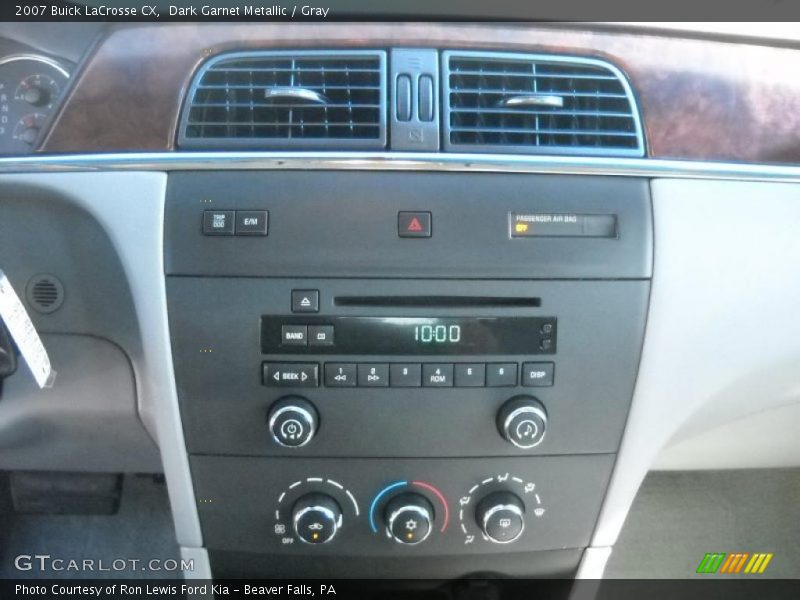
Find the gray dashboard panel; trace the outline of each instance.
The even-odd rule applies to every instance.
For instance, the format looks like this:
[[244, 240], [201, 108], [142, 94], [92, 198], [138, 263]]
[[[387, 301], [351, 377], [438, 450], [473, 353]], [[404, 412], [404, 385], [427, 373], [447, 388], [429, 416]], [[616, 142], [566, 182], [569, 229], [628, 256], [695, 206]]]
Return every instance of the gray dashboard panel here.
[[39, 389], [25, 367], [4, 383], [0, 408], [0, 470], [51, 470], [117, 472], [162, 472], [158, 449], [143, 427], [138, 415], [136, 389], [132, 368], [129, 359], [119, 347], [101, 338], [81, 335], [45, 334], [42, 339], [57, 374], [52, 388]]
[[[48, 207], [58, 214], [59, 206], [64, 204], [65, 209], [87, 215], [111, 243], [104, 248], [97, 248], [84, 259], [89, 267], [102, 259], [105, 248], [117, 256], [132, 299], [133, 316], [140, 327], [129, 332], [134, 336], [121, 342], [117, 336], [108, 336], [124, 348], [131, 362], [136, 380], [139, 414], [148, 432], [157, 440], [168, 487], [178, 543], [188, 547], [200, 547], [202, 542], [175, 391], [167, 319], [163, 263], [163, 223], [166, 174], [155, 172], [49, 173], [7, 174], [0, 176], [0, 208], [24, 200], [32, 206]], [[10, 248], [14, 254], [25, 251], [30, 240], [23, 235], [20, 243]], [[84, 282], [93, 281], [98, 271], [90, 269]], [[73, 232], [67, 237], [76, 244], [83, 242]]]
[[[611, 484], [593, 540], [595, 546], [614, 545], [641, 482], [666, 445], [696, 432], [723, 426], [732, 421], [747, 421], [762, 431], [753, 438], [736, 437], [741, 428], [731, 428], [728, 435], [709, 437], [708, 455], [701, 443], [695, 447], [708, 467], [760, 466], [754, 458], [759, 456], [774, 465], [779, 453], [788, 459], [799, 454], [796, 422], [790, 420], [774, 431], [775, 420], [761, 417], [773, 411], [796, 415], [800, 366], [800, 246], [797, 227], [800, 222], [800, 186], [793, 184], [656, 179], [652, 183], [656, 249], [650, 307], [640, 369], [630, 413]], [[766, 445], [786, 444], [761, 454], [759, 446], [747, 444], [754, 440]], [[721, 460], [720, 443], [728, 445], [725, 460]], [[688, 466], [687, 454], [676, 457]]]

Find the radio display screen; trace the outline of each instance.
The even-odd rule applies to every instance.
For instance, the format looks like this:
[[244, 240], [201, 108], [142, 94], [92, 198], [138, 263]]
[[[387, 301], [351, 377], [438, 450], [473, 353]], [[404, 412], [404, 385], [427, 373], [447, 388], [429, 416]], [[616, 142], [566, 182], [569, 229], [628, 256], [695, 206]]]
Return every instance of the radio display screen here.
[[[262, 320], [262, 352], [266, 354], [285, 353], [304, 353], [370, 355], [494, 355], [517, 354], [553, 354], [556, 347], [556, 319], [552, 317], [366, 317], [334, 316], [330, 317], [264, 316]], [[317, 338], [326, 326], [330, 337]]]

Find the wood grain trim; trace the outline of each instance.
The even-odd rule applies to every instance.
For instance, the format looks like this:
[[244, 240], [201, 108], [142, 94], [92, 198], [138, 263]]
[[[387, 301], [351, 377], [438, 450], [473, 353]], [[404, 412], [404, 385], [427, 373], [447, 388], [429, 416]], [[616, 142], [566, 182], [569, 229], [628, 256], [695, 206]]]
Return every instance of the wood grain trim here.
[[405, 46], [559, 53], [606, 58], [626, 72], [639, 99], [649, 152], [652, 157], [773, 163], [800, 163], [800, 76], [800, 50], [748, 44], [677, 38], [659, 34], [577, 29], [569, 26], [411, 23], [338, 23], [320, 24], [282, 23], [278, 24], [179, 24], [126, 27], [112, 31], [82, 69], [41, 151], [50, 152], [160, 151], [174, 149], [176, 128], [181, 102], [195, 68], [207, 57], [225, 50], [262, 48], [367, 47]]

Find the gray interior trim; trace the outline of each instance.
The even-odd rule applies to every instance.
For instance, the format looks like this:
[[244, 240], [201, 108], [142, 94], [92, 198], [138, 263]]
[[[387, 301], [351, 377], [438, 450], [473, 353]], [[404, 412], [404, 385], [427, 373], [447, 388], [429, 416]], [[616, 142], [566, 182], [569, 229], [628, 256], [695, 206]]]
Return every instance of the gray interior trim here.
[[202, 540], [179, 411], [175, 384], [166, 305], [163, 247], [163, 220], [167, 176], [162, 173], [109, 173], [47, 173], [0, 176], [0, 184], [27, 185], [62, 195], [79, 207], [89, 212], [106, 231], [118, 255], [129, 282], [140, 330], [143, 356], [131, 357], [139, 393], [139, 407], [141, 418], [158, 442], [167, 483], [178, 543], [184, 546], [201, 547]]
[[140, 421], [137, 405], [136, 385], [130, 359], [120, 347], [110, 341], [93, 336], [68, 334], [42, 334], [42, 339], [57, 374], [51, 388], [39, 389], [33, 378], [26, 373], [4, 381], [0, 406], [0, 468], [6, 470], [45, 470], [154, 473], [162, 470], [158, 449]]
[[[744, 393], [726, 395], [706, 404], [680, 429], [660, 452], [652, 469], [676, 471], [734, 469], [759, 469], [793, 467], [800, 467], [800, 443], [798, 439], [798, 424], [800, 420], [800, 398], [786, 399], [794, 403], [770, 408], [754, 414], [751, 406], [747, 409], [742, 405], [747, 397], [751, 402], [759, 396], [743, 390]], [[771, 396], [771, 391], [764, 390], [766, 396]], [[764, 381], [766, 388], [771, 382]]]
[[341, 170], [492, 172], [589, 175], [754, 181], [800, 182], [800, 166], [631, 158], [625, 158], [451, 153], [375, 152], [201, 152], [116, 153], [26, 156], [0, 158], [0, 173], [95, 171], [153, 171], [238, 169], [243, 170]]
[[[796, 318], [800, 297], [800, 246], [797, 242], [797, 225], [800, 221], [800, 186], [762, 183], [665, 180], [654, 180], [651, 185], [654, 216], [655, 247], [650, 306], [640, 368], [627, 425], [592, 546], [613, 546], [642, 481], [661, 450], [682, 427], [688, 427], [698, 418], [708, 426], [712, 415], [703, 416], [705, 407], [721, 401], [713, 415], [721, 425], [737, 414], [740, 418], [799, 402], [797, 376], [800, 365], [800, 321]], [[794, 453], [800, 441], [796, 436], [784, 453]], [[746, 454], [746, 445], [730, 448]]]

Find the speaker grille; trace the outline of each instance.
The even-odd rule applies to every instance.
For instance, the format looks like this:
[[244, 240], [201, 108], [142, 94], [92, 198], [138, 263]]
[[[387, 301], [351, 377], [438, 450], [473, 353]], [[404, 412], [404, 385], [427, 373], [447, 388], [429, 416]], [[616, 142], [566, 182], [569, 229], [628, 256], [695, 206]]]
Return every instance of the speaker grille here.
[[59, 279], [52, 275], [48, 274], [41, 274], [33, 277], [29, 282], [26, 291], [26, 295], [29, 305], [35, 310], [40, 313], [47, 314], [56, 311], [63, 304], [64, 294], [63, 286]]

